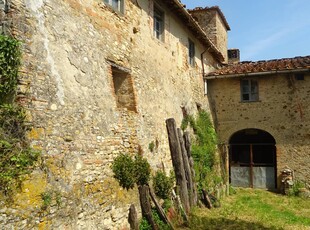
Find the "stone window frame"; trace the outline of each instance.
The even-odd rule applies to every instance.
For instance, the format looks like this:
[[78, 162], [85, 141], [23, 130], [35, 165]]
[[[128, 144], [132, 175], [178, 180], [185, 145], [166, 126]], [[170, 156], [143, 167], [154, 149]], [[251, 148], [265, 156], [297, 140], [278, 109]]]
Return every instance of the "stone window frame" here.
[[115, 11], [119, 12], [123, 14], [124, 14], [124, 12], [125, 6], [124, 8], [125, 3], [123, 2], [126, 0], [104, 0], [102, 1]]
[[164, 42], [164, 38], [165, 24], [165, 15], [164, 10], [160, 9], [162, 8], [158, 6], [158, 5], [154, 3], [153, 8], [153, 27], [154, 37], [159, 40], [163, 42]]
[[190, 39], [188, 39], [188, 60], [189, 66], [190, 64], [193, 68], [195, 65], [195, 43]]
[[259, 101], [259, 89], [258, 80], [256, 79], [241, 79], [240, 82], [241, 101], [242, 102], [255, 102]]

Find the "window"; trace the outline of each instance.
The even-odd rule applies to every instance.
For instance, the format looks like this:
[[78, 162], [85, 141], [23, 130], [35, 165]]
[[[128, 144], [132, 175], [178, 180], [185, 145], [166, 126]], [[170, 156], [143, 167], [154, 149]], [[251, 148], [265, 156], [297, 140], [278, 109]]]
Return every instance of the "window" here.
[[258, 82], [254, 80], [248, 79], [244, 80], [241, 80], [241, 101], [245, 101], [243, 102], [250, 101], [258, 101]]
[[124, 11], [124, 0], [104, 0], [105, 3], [109, 5], [115, 10], [123, 13]]
[[196, 65], [195, 64], [195, 46], [194, 42], [189, 39], [188, 42], [189, 43], [188, 48], [189, 64], [192, 66]]
[[295, 79], [301, 81], [299, 80], [304, 80], [304, 74], [295, 74]]
[[154, 7], [154, 36], [158, 39], [162, 41], [163, 41], [164, 37], [163, 35], [164, 33], [164, 13], [155, 6]]
[[118, 108], [125, 108], [130, 111], [135, 111], [136, 113], [136, 103], [132, 79], [129, 73], [124, 71], [121, 69], [114, 66], [112, 66], [112, 74], [114, 90], [116, 98], [116, 103]]

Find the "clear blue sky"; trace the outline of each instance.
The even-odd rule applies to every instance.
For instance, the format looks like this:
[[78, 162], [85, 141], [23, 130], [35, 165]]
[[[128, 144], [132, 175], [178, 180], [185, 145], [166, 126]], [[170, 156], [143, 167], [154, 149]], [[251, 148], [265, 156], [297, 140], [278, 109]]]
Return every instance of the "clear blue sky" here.
[[241, 61], [249, 60], [253, 61], [286, 58], [298, 56], [305, 56], [310, 55], [310, 0], [180, 0], [185, 4], [187, 9], [192, 9], [198, 6], [202, 7], [219, 6], [226, 18], [232, 30], [228, 32], [228, 48], [240, 48]]

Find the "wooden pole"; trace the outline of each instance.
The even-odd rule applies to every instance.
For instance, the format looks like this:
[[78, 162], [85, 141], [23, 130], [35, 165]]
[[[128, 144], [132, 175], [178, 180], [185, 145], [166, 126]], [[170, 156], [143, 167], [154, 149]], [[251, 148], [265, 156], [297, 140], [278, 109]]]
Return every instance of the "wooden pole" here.
[[254, 145], [250, 144], [250, 180], [251, 188], [255, 187], [254, 186], [254, 182], [253, 167], [253, 146]]
[[140, 203], [142, 211], [142, 216], [146, 218], [148, 222], [151, 225], [152, 229], [153, 230], [158, 230], [158, 227], [155, 222], [152, 215], [151, 205], [150, 201], [149, 188], [147, 185], [142, 185], [138, 187], [139, 193]]
[[129, 207], [129, 212], [128, 221], [130, 225], [130, 229], [133, 230], [139, 230], [139, 226], [137, 214], [136, 209], [134, 204], [131, 204], [130, 209]]
[[190, 207], [192, 207], [194, 206], [193, 193], [193, 183], [192, 178], [191, 171], [190, 167], [187, 153], [184, 142], [182, 132], [180, 128], [177, 129], [177, 130], [182, 154], [184, 168], [186, 180], [187, 180], [187, 186], [189, 197], [189, 201]]
[[187, 184], [185, 174], [183, 162], [181, 149], [178, 137], [175, 121], [173, 118], [171, 118], [166, 120], [166, 125], [168, 134], [169, 144], [171, 155], [173, 165], [175, 173], [176, 179], [176, 183], [179, 188], [179, 192], [181, 201], [182, 202], [186, 212], [189, 213], [190, 209], [188, 194]]
[[195, 174], [194, 165], [194, 161], [191, 154], [191, 143], [190, 136], [188, 132], [184, 132], [184, 141], [187, 154], [189, 162], [191, 172], [193, 187], [192, 186], [193, 202], [194, 206], [196, 206], [198, 202], [198, 198], [197, 187], [195, 181]]
[[170, 226], [171, 230], [174, 230], [173, 224], [170, 222], [166, 215], [164, 211], [157, 200], [156, 201], [156, 197], [154, 193], [150, 187], [149, 189], [151, 190], [149, 190], [151, 198], [153, 202], [154, 203], [158, 213], [161, 218], [164, 222]]

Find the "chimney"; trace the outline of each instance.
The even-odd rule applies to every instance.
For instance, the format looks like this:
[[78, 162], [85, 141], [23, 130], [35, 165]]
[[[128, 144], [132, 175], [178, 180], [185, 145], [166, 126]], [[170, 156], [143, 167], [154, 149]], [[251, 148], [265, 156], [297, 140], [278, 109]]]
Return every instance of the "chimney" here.
[[240, 50], [238, 49], [229, 49], [228, 52], [228, 64], [236, 64], [240, 62]]
[[214, 44], [224, 57], [226, 63], [228, 62], [227, 51], [227, 33], [230, 29], [225, 17], [222, 12], [218, 6], [214, 6], [212, 7], [208, 7], [204, 8], [200, 7], [196, 7], [195, 9], [187, 11], [191, 14], [191, 15], [198, 23], [212, 42]]

